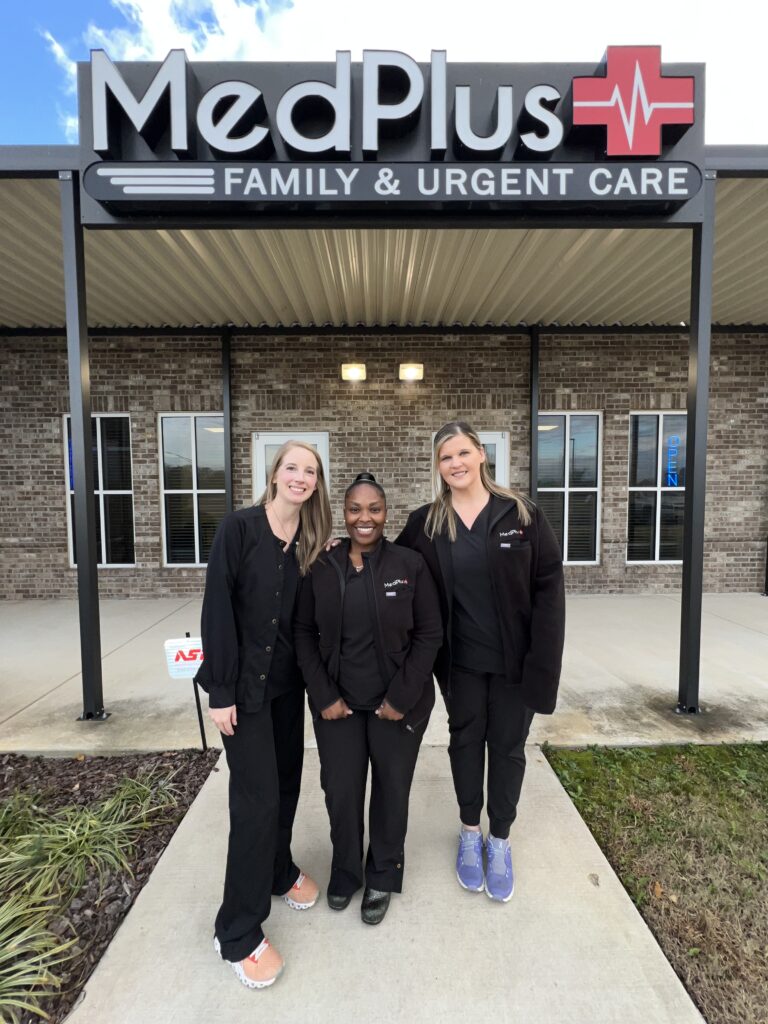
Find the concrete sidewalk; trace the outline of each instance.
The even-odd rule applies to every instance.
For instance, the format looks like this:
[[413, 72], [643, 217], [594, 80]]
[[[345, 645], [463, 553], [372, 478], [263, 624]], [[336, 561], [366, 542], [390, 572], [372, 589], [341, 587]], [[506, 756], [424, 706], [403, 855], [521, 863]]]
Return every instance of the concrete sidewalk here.
[[[226, 767], [209, 778], [91, 979], [80, 1002], [68, 1020], [73, 1024], [200, 1024], [268, 1020], [288, 1024], [344, 1024], [348, 1022], [465, 1024], [469, 1020], [524, 1024], [703, 1024], [700, 1016], [540, 752], [529, 749], [529, 772], [512, 838], [517, 876], [516, 892], [509, 905], [494, 904], [484, 895], [461, 891], [453, 873], [456, 819], [446, 751], [435, 747], [422, 749], [412, 796], [405, 893], [394, 898], [385, 921], [375, 929], [360, 922], [357, 898], [343, 914], [330, 911], [322, 899], [313, 910], [299, 914], [275, 899], [266, 932], [286, 958], [285, 974], [272, 989], [248, 992], [212, 951], [212, 924], [220, 897], [227, 831]], [[294, 856], [325, 887], [330, 867], [328, 824], [319, 786], [316, 751], [309, 751], [295, 833]]]
[[[560, 700], [556, 715], [536, 718], [531, 741], [565, 745], [768, 740], [768, 599], [757, 594], [705, 595], [702, 633], [701, 716], [681, 717], [672, 713], [677, 701], [680, 601], [674, 595], [572, 595], [568, 598], [566, 647]], [[187, 599], [138, 601], [104, 600], [102, 606], [104, 697], [111, 716], [105, 723], [77, 723], [82, 706], [76, 602], [70, 601], [4, 603], [0, 610], [0, 750], [70, 754], [78, 752], [108, 753], [190, 747], [200, 744], [191, 683], [167, 678], [163, 653], [163, 640], [199, 631], [200, 601]], [[447, 744], [446, 717], [439, 700], [425, 740], [428, 745]], [[209, 741], [220, 746], [217, 732], [208, 726]], [[307, 722], [307, 744], [314, 745], [311, 728]]]

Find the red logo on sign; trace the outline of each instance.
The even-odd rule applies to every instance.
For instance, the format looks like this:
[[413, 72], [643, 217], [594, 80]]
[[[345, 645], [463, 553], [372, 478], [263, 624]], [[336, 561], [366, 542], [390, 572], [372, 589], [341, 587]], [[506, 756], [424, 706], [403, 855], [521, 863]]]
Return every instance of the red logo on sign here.
[[192, 648], [186, 651], [179, 649], [174, 660], [177, 664], [180, 661], [188, 661], [203, 660], [203, 652], [199, 649]]
[[605, 77], [575, 78], [573, 82], [573, 125], [607, 125], [607, 155], [612, 156], [658, 156], [661, 152], [661, 131], [663, 124], [689, 125], [694, 123], [694, 79], [690, 77], [665, 77], [661, 75], [661, 48], [657, 46], [609, 47], [607, 51], [607, 72]]

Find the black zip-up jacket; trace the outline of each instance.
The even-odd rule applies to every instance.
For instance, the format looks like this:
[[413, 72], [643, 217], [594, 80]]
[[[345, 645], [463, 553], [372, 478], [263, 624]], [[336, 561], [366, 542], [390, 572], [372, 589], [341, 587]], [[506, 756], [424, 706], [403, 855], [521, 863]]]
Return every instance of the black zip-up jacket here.
[[262, 708], [271, 663], [276, 644], [281, 607], [284, 554], [269, 526], [264, 505], [257, 505], [227, 514], [220, 523], [213, 540], [208, 563], [201, 621], [204, 660], [195, 679], [208, 692], [210, 708], [235, 706], [247, 712], [256, 712]]
[[[550, 715], [555, 709], [560, 675], [564, 640], [565, 604], [562, 558], [558, 543], [540, 508], [530, 505], [532, 520], [528, 526], [520, 523], [515, 502], [491, 494], [491, 507], [488, 519], [487, 552], [493, 592], [497, 606], [508, 683], [521, 685], [524, 703], [533, 711]], [[434, 670], [443, 692], [449, 694], [450, 681], [453, 579], [450, 541], [446, 532], [430, 540], [424, 530], [429, 504], [412, 512], [396, 543], [410, 547], [422, 554], [438, 587], [444, 624], [443, 642]]]
[[[404, 714], [403, 726], [412, 730], [426, 723], [435, 701], [432, 669], [443, 635], [438, 592], [421, 555], [383, 540], [374, 552], [363, 555], [366, 571], [363, 576], [374, 629], [374, 643], [382, 676], [387, 686], [386, 699], [394, 709]], [[316, 561], [300, 585], [294, 628], [296, 651], [307, 689], [314, 717], [341, 697], [338, 685], [341, 649], [342, 615], [346, 567], [351, 542], [346, 540]]]

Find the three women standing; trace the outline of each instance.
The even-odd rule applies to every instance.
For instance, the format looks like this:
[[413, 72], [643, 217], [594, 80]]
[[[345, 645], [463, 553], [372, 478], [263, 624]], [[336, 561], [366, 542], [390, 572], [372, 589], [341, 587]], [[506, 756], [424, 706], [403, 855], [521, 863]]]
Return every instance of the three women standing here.
[[202, 615], [202, 636], [205, 659], [196, 679], [209, 695], [209, 714], [222, 735], [230, 773], [229, 790], [230, 831], [223, 900], [215, 922], [215, 947], [247, 987], [260, 988], [272, 984], [283, 968], [283, 958], [265, 939], [262, 926], [269, 914], [272, 895], [280, 895], [293, 909], [307, 909], [316, 902], [319, 887], [294, 864], [290, 850], [292, 828], [299, 795], [304, 749], [304, 686], [294, 653], [293, 616], [299, 580], [324, 547], [331, 532], [331, 513], [321, 461], [312, 446], [290, 441], [277, 451], [260, 504], [225, 515], [217, 531], [209, 557]]
[[[565, 607], [562, 562], [559, 545], [543, 514], [523, 497], [495, 483], [489, 471], [481, 439], [467, 423], [456, 421], [444, 425], [434, 437], [434, 501], [412, 513], [397, 542], [421, 552], [438, 587], [443, 614], [444, 640], [435, 668], [449, 715], [449, 753], [461, 824], [456, 869], [459, 884], [471, 891], [485, 891], [492, 899], [507, 902], [515, 889], [508, 832], [516, 816], [525, 767], [525, 744], [534, 712], [551, 714], [555, 706], [562, 657]], [[485, 844], [479, 825], [483, 807], [486, 749], [488, 758], [488, 812], [490, 831]]]

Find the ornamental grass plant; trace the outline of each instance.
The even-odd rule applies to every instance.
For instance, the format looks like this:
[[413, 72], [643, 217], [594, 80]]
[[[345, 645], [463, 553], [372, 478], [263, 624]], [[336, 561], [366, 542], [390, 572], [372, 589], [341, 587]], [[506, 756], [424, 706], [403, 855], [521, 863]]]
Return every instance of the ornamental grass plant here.
[[37, 795], [23, 792], [15, 793], [0, 803], [0, 890], [5, 895], [0, 905], [0, 1020], [17, 1022], [24, 1011], [46, 1018], [40, 1003], [55, 993], [61, 982], [53, 969], [67, 959], [78, 938], [73, 935], [65, 941], [50, 926], [60, 920], [88, 878], [97, 878], [100, 885], [111, 873], [130, 872], [130, 857], [140, 835], [177, 804], [176, 793], [171, 777], [152, 772], [122, 780], [112, 792], [94, 804], [63, 806], [49, 812]]

